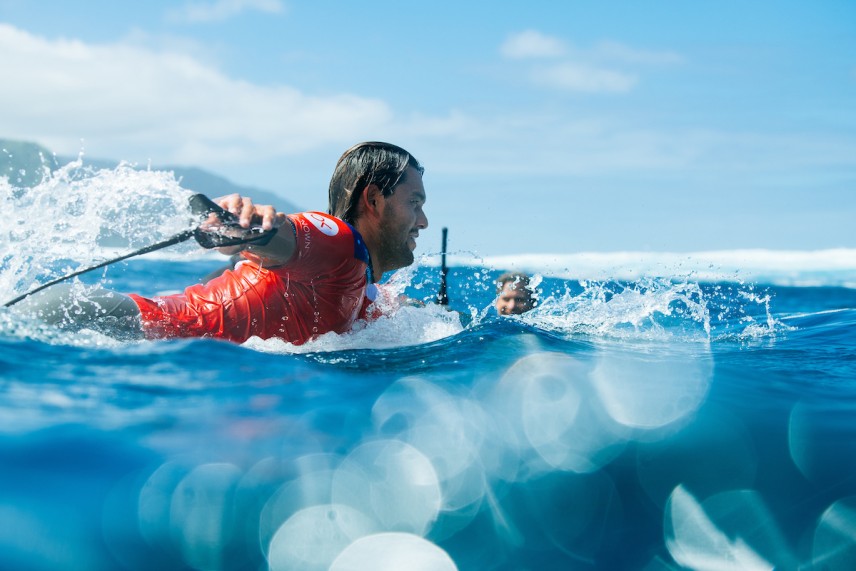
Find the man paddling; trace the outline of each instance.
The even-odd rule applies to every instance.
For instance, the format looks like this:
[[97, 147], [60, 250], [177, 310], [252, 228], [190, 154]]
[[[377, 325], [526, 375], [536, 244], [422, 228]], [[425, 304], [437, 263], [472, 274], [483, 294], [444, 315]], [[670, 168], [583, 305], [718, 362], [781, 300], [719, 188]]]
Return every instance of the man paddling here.
[[216, 200], [221, 207], [236, 215], [244, 229], [256, 224], [265, 230], [278, 229], [267, 244], [234, 246], [245, 259], [234, 268], [203, 284], [192, 285], [180, 294], [148, 298], [135, 294], [124, 295], [98, 290], [84, 300], [72, 299], [60, 289], [49, 289], [27, 300], [26, 306], [44, 320], [69, 328], [87, 327], [132, 338], [214, 337], [242, 343], [251, 337], [278, 338], [298, 345], [329, 331], [340, 333], [350, 330], [356, 320], [365, 318], [376, 291], [374, 284], [387, 272], [412, 264], [419, 231], [429, 224], [423, 211], [426, 195], [422, 181], [423, 167], [408, 151], [388, 143], [366, 142], [348, 149], [337, 162], [329, 187], [329, 213], [313, 212], [286, 215], [269, 206], [255, 205], [250, 198], [234, 195]]

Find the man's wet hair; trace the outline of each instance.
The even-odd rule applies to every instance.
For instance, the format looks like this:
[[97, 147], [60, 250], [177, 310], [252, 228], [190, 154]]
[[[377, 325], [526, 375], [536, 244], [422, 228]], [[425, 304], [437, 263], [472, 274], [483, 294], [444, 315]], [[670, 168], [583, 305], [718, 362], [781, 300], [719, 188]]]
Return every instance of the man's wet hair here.
[[401, 147], [383, 142], [362, 142], [345, 151], [338, 161], [329, 185], [329, 200], [328, 213], [351, 224], [356, 220], [360, 196], [366, 187], [373, 184], [379, 188], [383, 196], [387, 197], [393, 194], [395, 187], [405, 181], [407, 167], [412, 167], [423, 175], [424, 169], [415, 157]]
[[527, 274], [519, 272], [506, 272], [497, 277], [496, 282], [496, 292], [500, 294], [505, 284], [510, 282], [514, 284], [522, 284], [524, 288], [530, 291], [530, 296], [533, 296], [533, 292], [529, 288], [530, 279]]

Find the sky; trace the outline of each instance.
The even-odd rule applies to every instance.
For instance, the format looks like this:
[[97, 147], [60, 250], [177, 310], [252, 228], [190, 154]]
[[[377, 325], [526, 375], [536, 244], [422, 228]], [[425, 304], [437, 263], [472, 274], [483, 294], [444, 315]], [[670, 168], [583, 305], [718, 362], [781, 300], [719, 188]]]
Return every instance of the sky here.
[[267, 189], [306, 209], [326, 210], [328, 181], [339, 154], [356, 142], [381, 139], [405, 147], [424, 164], [429, 228], [422, 232], [417, 253], [437, 253], [442, 227], [449, 227], [449, 251], [476, 256], [594, 252], [693, 252], [735, 249], [813, 250], [856, 246], [856, 2], [845, 0], [737, 2], [530, 0], [525, 2], [265, 0], [123, 1], [0, 0], [0, 137], [38, 142], [57, 154], [157, 165], [199, 166], [240, 184]]

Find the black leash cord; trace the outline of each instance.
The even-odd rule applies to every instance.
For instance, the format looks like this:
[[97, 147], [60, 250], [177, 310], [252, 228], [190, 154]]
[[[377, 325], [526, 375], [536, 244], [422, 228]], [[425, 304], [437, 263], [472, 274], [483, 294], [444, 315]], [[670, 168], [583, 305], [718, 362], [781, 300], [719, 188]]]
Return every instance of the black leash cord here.
[[79, 270], [73, 272], [50, 281], [35, 288], [5, 303], [3, 307], [9, 307], [34, 294], [51, 286], [71, 278], [100, 268], [129, 258], [161, 249], [176, 244], [183, 242], [194, 237], [195, 230], [187, 230], [168, 239], [158, 243], [98, 264]]

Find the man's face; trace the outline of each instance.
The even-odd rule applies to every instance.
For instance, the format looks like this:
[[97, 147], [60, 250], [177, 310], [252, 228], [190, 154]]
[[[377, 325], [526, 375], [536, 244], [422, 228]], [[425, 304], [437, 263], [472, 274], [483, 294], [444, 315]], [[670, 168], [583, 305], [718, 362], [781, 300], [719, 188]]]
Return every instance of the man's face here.
[[379, 253], [381, 259], [377, 260], [381, 273], [410, 265], [414, 260], [413, 252], [416, 247], [416, 239], [420, 230], [428, 227], [428, 221], [423, 209], [426, 197], [421, 174], [415, 169], [408, 166], [403, 183], [396, 186], [392, 195], [382, 199], [384, 203], [380, 221], [381, 238]]
[[532, 308], [533, 302], [530, 291], [526, 289], [525, 285], [519, 281], [512, 280], [504, 283], [502, 288], [496, 301], [496, 308], [499, 314], [504, 315], [521, 314]]

